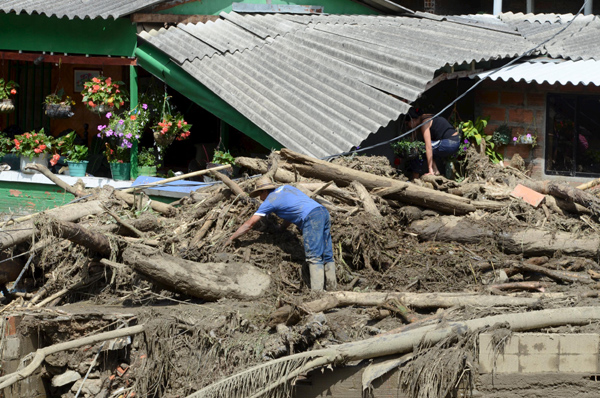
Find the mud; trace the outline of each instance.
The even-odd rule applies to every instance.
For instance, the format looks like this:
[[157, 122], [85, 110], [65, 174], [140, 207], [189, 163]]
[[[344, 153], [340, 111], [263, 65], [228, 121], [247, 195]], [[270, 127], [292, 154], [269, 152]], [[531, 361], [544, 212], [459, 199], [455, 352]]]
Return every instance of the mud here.
[[[141, 215], [153, 218], [152, 229], [145, 231], [145, 238], [155, 241], [163, 252], [197, 262], [249, 262], [272, 277], [272, 287], [264, 297], [250, 302], [228, 299], [206, 302], [171, 291], [123, 267], [106, 267], [92, 252], [53, 235], [42, 218], [36, 223], [41, 232], [36, 241], [15, 247], [12, 254], [26, 253], [33, 248], [33, 271], [28, 272], [20, 287], [28, 292], [37, 292], [44, 286], [47, 298], [67, 288], [68, 292], [47, 302], [42, 309], [25, 311], [26, 300], [19, 298], [0, 310], [7, 313], [26, 314], [17, 331], [24, 336], [37, 335], [43, 347], [126, 325], [145, 324], [146, 334], [134, 337], [131, 344], [103, 353], [92, 371], [99, 390], [108, 397], [135, 391], [139, 397], [183, 397], [200, 388], [259, 363], [295, 353], [362, 339], [402, 327], [405, 322], [395, 314], [379, 319], [373, 316], [373, 309], [354, 306], [332, 309], [323, 314], [306, 314], [296, 326], [269, 327], [269, 317], [276, 308], [288, 304], [299, 306], [321, 296], [308, 290], [303, 277], [304, 252], [300, 232], [293, 226], [283, 233], [277, 232], [278, 218], [268, 217], [231, 247], [223, 248], [224, 240], [256, 210], [257, 206], [231, 197], [216, 205], [222, 214], [209, 234], [196, 245], [193, 238], [209, 217], [193, 218], [202, 202], [184, 201], [176, 218], [166, 218], [142, 208], [128, 208], [117, 202], [107, 204], [124, 219], [134, 220]], [[497, 282], [494, 271], [512, 261], [524, 261], [521, 255], [509, 255], [492, 239], [468, 245], [419, 240], [407, 228], [414, 219], [439, 216], [436, 212], [381, 200], [376, 204], [384, 217], [376, 218], [361, 212], [331, 212], [333, 244], [340, 290], [363, 292], [385, 291], [428, 292], [479, 292], [496, 295], [488, 286]], [[495, 213], [479, 211], [469, 217], [472, 222], [497, 233], [534, 227], [549, 231], [566, 231], [578, 235], [594, 234], [600, 227], [593, 217], [584, 219], [576, 215], [557, 216], [514, 200]], [[511, 274], [511, 281], [546, 281], [545, 293], [570, 293], [561, 306], [597, 305], [597, 284], [584, 285], [561, 283], [540, 274]], [[40, 376], [48, 386], [52, 377], [69, 369], [84, 375], [101, 347], [97, 345], [53, 355], [45, 363]], [[493, 181], [508, 187], [517, 182], [525, 170], [499, 170], [472, 153], [471, 180]], [[125, 242], [114, 219], [106, 213], [80, 222], [85, 228], [109, 235], [113, 252], [112, 261], [119, 262]], [[402, 179], [384, 159], [354, 157], [333, 161], [352, 168]], [[524, 309], [464, 307], [445, 310], [445, 318], [459, 321]], [[583, 271], [599, 271], [597, 259], [569, 259], [556, 252], [554, 259], [565, 259], [560, 269]], [[493, 390], [481, 385], [476, 388], [486, 396], [507, 397], [516, 390], [506, 381], [506, 386]], [[596, 324], [577, 327], [548, 328], [546, 332], [595, 333], [600, 331]], [[72, 398], [75, 393], [68, 388], [48, 389], [48, 396]], [[417, 320], [435, 316], [435, 311], [414, 310]], [[455, 369], [462, 356], [445, 361], [447, 369]], [[480, 190], [473, 190], [473, 199], [490, 199]], [[585, 395], [592, 384], [586, 381], [578, 384]], [[216, 190], [212, 188], [197, 195], [207, 198]], [[465, 352], [471, 352], [472, 341], [464, 340]], [[558, 304], [540, 302], [538, 309]], [[539, 391], [553, 390], [551, 386], [544, 386]], [[530, 293], [520, 291], [514, 294], [525, 296]], [[538, 394], [534, 385], [531, 396]], [[343, 204], [328, 197], [335, 204]]]

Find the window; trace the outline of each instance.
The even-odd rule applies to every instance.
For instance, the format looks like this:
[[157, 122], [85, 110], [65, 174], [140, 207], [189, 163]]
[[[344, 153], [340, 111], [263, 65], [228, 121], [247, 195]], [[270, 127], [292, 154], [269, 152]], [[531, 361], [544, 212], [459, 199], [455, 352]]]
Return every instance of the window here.
[[550, 94], [547, 100], [546, 141], [546, 174], [551, 174], [572, 176], [593, 177], [600, 176], [600, 96], [583, 96]]

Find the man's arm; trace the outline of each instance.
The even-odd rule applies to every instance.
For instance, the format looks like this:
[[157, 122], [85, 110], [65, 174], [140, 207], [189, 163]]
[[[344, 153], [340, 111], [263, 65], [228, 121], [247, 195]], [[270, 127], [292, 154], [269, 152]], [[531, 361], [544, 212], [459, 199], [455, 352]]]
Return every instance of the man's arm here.
[[226, 244], [230, 243], [234, 240], [248, 232], [260, 219], [262, 216], [258, 215], [254, 215], [250, 218], [236, 230], [236, 232], [227, 240]]

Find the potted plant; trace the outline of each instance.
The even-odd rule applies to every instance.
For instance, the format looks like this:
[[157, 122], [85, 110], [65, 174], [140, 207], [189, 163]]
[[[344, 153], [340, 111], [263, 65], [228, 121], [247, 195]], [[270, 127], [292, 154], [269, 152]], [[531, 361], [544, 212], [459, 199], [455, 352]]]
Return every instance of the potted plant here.
[[120, 114], [109, 112], [105, 115], [108, 120], [108, 125], [98, 125], [98, 137], [105, 140], [105, 154], [110, 166], [113, 179], [118, 180], [129, 180], [131, 167], [130, 160], [130, 150], [133, 146], [133, 142], [139, 140], [142, 132], [149, 119], [149, 113], [147, 104], [143, 104], [127, 112]]
[[534, 132], [530, 132], [526, 130], [523, 134], [517, 134], [517, 135], [513, 137], [513, 143], [514, 145], [519, 144], [527, 144], [532, 145], [532, 148], [536, 145], [537, 141], [537, 135], [535, 131]]
[[67, 95], [63, 100], [64, 93], [64, 89], [61, 89], [54, 93], [48, 95], [45, 99], [44, 104], [45, 109], [45, 113], [49, 118], [63, 119], [72, 117], [74, 114], [71, 109], [75, 102]]
[[192, 125], [187, 123], [182, 115], [178, 113], [174, 115], [168, 114], [163, 114], [160, 121], [156, 125], [152, 126], [153, 135], [156, 143], [160, 146], [164, 148], [169, 145], [175, 140], [184, 140], [188, 138], [190, 134], [190, 129]]
[[425, 154], [425, 143], [421, 141], [401, 140], [402, 141], [397, 141], [391, 144], [393, 150], [395, 154], [402, 158], [410, 160], [415, 159]]
[[75, 145], [76, 134], [73, 130], [65, 136], [57, 139], [56, 145], [60, 150], [62, 154], [66, 158], [69, 170], [69, 175], [76, 177], [85, 177], [88, 163], [87, 157], [89, 151], [87, 146], [83, 145]]
[[498, 145], [506, 145], [510, 143], [510, 141], [512, 134], [512, 128], [510, 127], [506, 124], [502, 124], [493, 132], [492, 137], [492, 142], [496, 143]]
[[0, 113], [10, 113], [14, 111], [15, 107], [13, 101], [11, 96], [18, 94], [16, 88], [20, 86], [13, 81], [6, 81], [2, 78], [0, 78]]
[[128, 100], [125, 90], [121, 87], [124, 83], [120, 81], [115, 81], [113, 82], [111, 77], [101, 77], [95, 77], [91, 80], [84, 83], [84, 88], [82, 91], [82, 100], [86, 107], [93, 112], [100, 114], [104, 114], [119, 108]]
[[157, 163], [157, 159], [155, 154], [153, 150], [145, 147], [139, 151], [138, 156], [138, 170], [140, 176], [157, 176], [157, 169], [161, 165]]
[[[207, 169], [208, 169], [224, 165], [235, 165], [235, 158], [230, 154], [228, 150], [226, 151], [215, 149], [213, 155], [211, 162], [207, 163]], [[231, 177], [233, 173], [233, 169], [223, 169], [219, 171], [226, 175]], [[203, 178], [205, 182], [211, 182], [215, 180], [211, 177], [204, 174]]]
[[[25, 168], [27, 163], [37, 163], [46, 166], [48, 165], [49, 154], [54, 153], [54, 141], [52, 137], [45, 134], [43, 128], [38, 132], [27, 132], [21, 135], [16, 135], [13, 141], [14, 145], [11, 151], [19, 155], [20, 157], [20, 169], [23, 173], [32, 174], [36, 173], [36, 171]], [[55, 154], [50, 161], [54, 166], [60, 157], [58, 154]]]

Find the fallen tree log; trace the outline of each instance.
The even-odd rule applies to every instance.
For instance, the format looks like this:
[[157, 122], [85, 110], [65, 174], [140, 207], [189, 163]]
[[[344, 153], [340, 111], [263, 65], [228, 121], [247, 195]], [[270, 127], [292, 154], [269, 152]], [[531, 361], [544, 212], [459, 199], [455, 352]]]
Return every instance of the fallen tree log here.
[[259, 269], [247, 263], [198, 263], [165, 254], [156, 249], [143, 246], [128, 246], [123, 253], [124, 262], [151, 280], [167, 287], [171, 290], [207, 300], [217, 300], [221, 298], [251, 299], [263, 296], [267, 291], [271, 282], [271, 278]]
[[[448, 308], [456, 306], [525, 306], [532, 305], [549, 296], [543, 295], [528, 297], [514, 297], [459, 293], [417, 293], [395, 292], [373, 292], [365, 293], [340, 291], [325, 294], [321, 299], [302, 304], [298, 307], [309, 313], [320, 312], [335, 308], [354, 305], [363, 306], [380, 306], [393, 298], [408, 307], [421, 309], [442, 308]], [[295, 318], [291, 318], [294, 308], [290, 305], [284, 305], [271, 314], [269, 324], [273, 326], [279, 323], [294, 322]]]
[[275, 389], [285, 387], [300, 375], [319, 367], [352, 361], [402, 354], [413, 351], [414, 347], [421, 345], [432, 345], [454, 334], [468, 334], [503, 322], [513, 331], [521, 331], [534, 330], [547, 327], [555, 327], [568, 324], [577, 325], [589, 324], [591, 320], [600, 320], [600, 307], [577, 307], [525, 312], [499, 315], [459, 322], [449, 322], [441, 327], [437, 325], [426, 326], [403, 333], [379, 336], [368, 339], [301, 353], [266, 362], [207, 386], [186, 398], [212, 398], [234, 396], [242, 396], [252, 398], [268, 396]]
[[27, 168], [35, 170], [39, 172], [52, 181], [54, 184], [77, 197], [85, 196], [83, 195], [87, 194], [83, 191], [80, 191], [68, 184], [62, 180], [56, 175], [51, 172], [45, 165], [37, 163], [27, 163]]
[[[353, 181], [360, 182], [368, 191], [378, 188], [398, 188], [398, 191], [387, 196], [388, 198], [420, 206], [438, 210], [446, 213], [462, 215], [475, 211], [475, 207], [468, 199], [418, 186], [414, 184], [376, 175], [323, 161], [282, 148], [281, 155], [287, 159], [294, 162], [293, 167], [303, 176], [329, 181], [333, 180], [338, 186], [346, 186], [351, 185]], [[290, 169], [292, 164], [288, 164], [283, 166]]]
[[[257, 172], [261, 174], [266, 174], [269, 168], [266, 160], [244, 157], [236, 157], [235, 160], [235, 164], [240, 167], [248, 168]], [[276, 181], [284, 183], [289, 183], [298, 182], [296, 179], [296, 175], [292, 172], [284, 169], [278, 166], [273, 178]]]
[[19, 381], [31, 376], [35, 370], [40, 367], [47, 356], [55, 353], [77, 348], [88, 345], [92, 345], [100, 342], [141, 333], [145, 330], [145, 325], [139, 325], [102, 333], [95, 335], [42, 348], [37, 350], [31, 362], [24, 368], [13, 373], [0, 377], [0, 390], [12, 385]]
[[[170, 217], [174, 216], [177, 212], [175, 208], [171, 205], [154, 200], [150, 201], [150, 207], [154, 210], [165, 215], [166, 216]], [[128, 205], [133, 206], [136, 198], [133, 194], [125, 193], [118, 190], [114, 190], [114, 194], [118, 199], [122, 200], [128, 204]]]
[[493, 238], [506, 253], [521, 253], [526, 256], [540, 256], [545, 255], [552, 256], [558, 250], [565, 254], [580, 257], [594, 258], [598, 255], [600, 246], [600, 237], [594, 235], [587, 237], [577, 237], [570, 233], [559, 231], [552, 232], [530, 228], [515, 232], [495, 232], [474, 223], [472, 219], [450, 216], [440, 217], [418, 220], [411, 223], [409, 230], [414, 233], [422, 240], [449, 242], [457, 242], [465, 244], [477, 244], [483, 239]]
[[[48, 216], [57, 220], [68, 221], [75, 221], [87, 215], [96, 215], [105, 212], [100, 201], [91, 201], [89, 202], [71, 204], [52, 209], [39, 213], [39, 217]], [[0, 251], [24, 242], [31, 238], [37, 230], [32, 220], [26, 222], [15, 224], [10, 229], [4, 230], [0, 234]]]
[[110, 241], [106, 236], [100, 233], [93, 232], [75, 223], [58, 220], [53, 219], [50, 225], [53, 233], [53, 234], [57, 236], [71, 241], [74, 243], [81, 245], [102, 255], [108, 257], [111, 253]]
[[548, 268], [532, 264], [526, 263], [516, 264], [515, 267], [516, 269], [539, 273], [547, 276], [555, 280], [562, 282], [575, 283], [575, 282], [586, 283], [594, 283], [595, 281], [588, 274], [576, 272], [568, 271], [553, 270]]
[[551, 181], [531, 181], [523, 181], [522, 184], [529, 188], [545, 195], [551, 195], [555, 197], [564, 199], [571, 202], [581, 205], [588, 208], [596, 215], [600, 215], [600, 198], [583, 190], [572, 187], [568, 184]]
[[333, 197], [349, 205], [355, 205], [359, 200], [356, 196], [352, 195], [348, 190], [342, 189], [338, 187], [334, 184], [328, 186], [324, 188], [323, 187], [327, 184], [324, 183], [299, 183], [295, 185], [300, 189], [304, 189], [309, 190], [315, 192], [322, 188], [323, 188], [320, 192], [320, 194], [324, 195], [328, 195]]
[[353, 181], [350, 186], [355, 190], [359, 197], [365, 211], [375, 217], [381, 217], [381, 214], [378, 209], [366, 188], [358, 181]]

